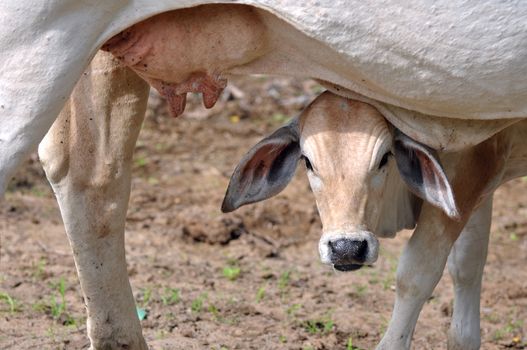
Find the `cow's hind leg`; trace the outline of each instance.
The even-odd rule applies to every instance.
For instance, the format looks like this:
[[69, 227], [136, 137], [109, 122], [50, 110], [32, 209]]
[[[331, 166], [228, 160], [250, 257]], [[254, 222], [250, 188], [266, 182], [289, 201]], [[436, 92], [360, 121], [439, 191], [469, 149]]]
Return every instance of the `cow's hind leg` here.
[[99, 52], [76, 86], [61, 114], [39, 147], [39, 153], [49, 180], [57, 197], [68, 236], [73, 252], [87, 310], [87, 326], [92, 349], [146, 349], [127, 273], [124, 244], [124, 225], [129, 196], [131, 164], [135, 143], [144, 117], [149, 86], [130, 70], [120, 67], [109, 53]]
[[479, 349], [480, 345], [480, 296], [483, 271], [486, 260], [492, 212], [492, 196], [490, 196], [483, 205], [478, 208], [472, 215], [457, 241], [455, 243], [448, 259], [448, 268], [454, 283], [455, 298], [451, 325], [449, 330], [448, 345], [448, 350], [466, 350]]

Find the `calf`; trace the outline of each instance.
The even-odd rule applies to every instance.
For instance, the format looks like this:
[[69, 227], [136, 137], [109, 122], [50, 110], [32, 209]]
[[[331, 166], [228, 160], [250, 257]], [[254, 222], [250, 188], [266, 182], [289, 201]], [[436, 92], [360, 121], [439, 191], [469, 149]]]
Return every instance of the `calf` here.
[[246, 204], [266, 199], [282, 191], [291, 179], [300, 160], [304, 160], [323, 226], [319, 247], [321, 261], [341, 271], [350, 271], [375, 262], [378, 255], [378, 237], [393, 237], [400, 229], [417, 227], [401, 258], [397, 273], [397, 295], [391, 321], [378, 349], [408, 349], [419, 312], [440, 278], [448, 257], [448, 266], [455, 285], [455, 303], [448, 344], [449, 349], [478, 349], [480, 345], [479, 306], [482, 273], [486, 258], [491, 217], [493, 192], [501, 184], [513, 178], [527, 174], [527, 121], [519, 122], [477, 145], [455, 153], [438, 154], [432, 149], [410, 138], [389, 124], [377, 110], [368, 104], [343, 98], [327, 92], [321, 95], [297, 118], [261, 141], [245, 155], [234, 171], [221, 210], [228, 212]]

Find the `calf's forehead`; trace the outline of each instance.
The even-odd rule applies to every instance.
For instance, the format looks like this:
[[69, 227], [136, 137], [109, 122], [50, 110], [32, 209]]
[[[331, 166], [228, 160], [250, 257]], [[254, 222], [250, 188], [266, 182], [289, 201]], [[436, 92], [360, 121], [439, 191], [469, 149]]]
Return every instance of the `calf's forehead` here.
[[[324, 162], [328, 161], [339, 162], [343, 159], [347, 159], [356, 164], [370, 161], [371, 155], [390, 139], [388, 125], [383, 116], [372, 106], [362, 102], [351, 100], [329, 93], [324, 93], [311, 104], [299, 118], [299, 125], [303, 150], [317, 162]], [[355, 155], [358, 157], [349, 157]]]

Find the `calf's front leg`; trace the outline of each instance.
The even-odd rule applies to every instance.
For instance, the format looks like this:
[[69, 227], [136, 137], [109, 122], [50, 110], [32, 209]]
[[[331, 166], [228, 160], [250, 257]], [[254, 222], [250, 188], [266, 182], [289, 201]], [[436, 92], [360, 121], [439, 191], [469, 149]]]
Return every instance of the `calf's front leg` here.
[[454, 283], [455, 295], [453, 312], [448, 339], [448, 350], [475, 350], [480, 348], [480, 310], [481, 288], [483, 272], [486, 261], [489, 239], [492, 211], [492, 195], [486, 200], [472, 215], [452, 249], [448, 258], [448, 269]]
[[100, 51], [77, 84], [67, 104], [39, 147], [39, 154], [58, 201], [74, 257], [87, 309], [87, 327], [92, 349], [147, 349], [136, 312], [135, 304], [128, 278], [125, 258], [124, 237], [124, 226], [130, 190], [131, 164], [135, 144], [144, 116], [148, 94], [148, 85], [129, 69], [121, 67], [111, 55]]
[[492, 200], [490, 196], [470, 217], [457, 240], [455, 240], [462, 224], [457, 224], [443, 220], [435, 208], [426, 207], [421, 215], [418, 228], [410, 240], [399, 262], [397, 273], [397, 292], [395, 305], [391, 320], [387, 331], [377, 349], [409, 349], [413, 332], [421, 309], [440, 279], [448, 257], [448, 267], [454, 282], [455, 294], [454, 313], [449, 333], [448, 350], [467, 349], [479, 349], [480, 342], [479, 313], [481, 282], [488, 244], [492, 207]]
[[[448, 218], [438, 209], [426, 203], [423, 206], [416, 229], [407, 245], [399, 262], [397, 273], [396, 299], [391, 321], [385, 334], [377, 349], [409, 349], [413, 332], [422, 306], [429, 297], [441, 277], [450, 252], [466, 223], [470, 220], [468, 228], [473, 241], [479, 239], [474, 228], [481, 224], [488, 225], [491, 197], [486, 198], [474, 212], [477, 203], [493, 192], [502, 176], [508, 148], [506, 140], [496, 136], [472, 148], [458, 153], [445, 155], [443, 159], [452, 182], [457, 202], [461, 210], [461, 217], [458, 222]], [[456, 297], [461, 297], [454, 312], [454, 324], [465, 317], [463, 308], [474, 309], [475, 303], [461, 306], [469, 295], [472, 299], [476, 290], [479, 307], [479, 285], [471, 289], [466, 286]], [[473, 247], [472, 255], [478, 255], [478, 268], [462, 267], [468, 269], [461, 276], [471, 272], [479, 274], [474, 278], [481, 281], [481, 272], [477, 272], [484, 266], [486, 250], [478, 252], [478, 248]], [[488, 228], [485, 228], [479, 246], [487, 245]], [[459, 329], [450, 334], [451, 343], [457, 337], [461, 331]], [[461, 242], [460, 249], [466, 243]], [[461, 279], [457, 279], [460, 288]]]
[[450, 251], [453, 244], [462, 228], [461, 223], [449, 228], [445, 224], [448, 219], [437, 209], [425, 203], [420, 216], [418, 226], [407, 245], [399, 261], [397, 270], [396, 291], [396, 299], [391, 319], [386, 332], [377, 348], [379, 350], [398, 349], [410, 349], [412, 337], [419, 314], [425, 302], [430, 296], [441, 277]]

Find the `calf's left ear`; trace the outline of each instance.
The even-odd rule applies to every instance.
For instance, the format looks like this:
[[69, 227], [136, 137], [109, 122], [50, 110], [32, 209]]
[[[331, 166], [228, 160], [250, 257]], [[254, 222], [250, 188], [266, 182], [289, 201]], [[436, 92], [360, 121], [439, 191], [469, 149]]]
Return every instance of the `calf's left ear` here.
[[427, 146], [416, 141], [404, 134], [399, 130], [395, 130], [394, 141], [395, 159], [402, 178], [412, 192], [419, 197], [433, 205], [443, 210], [445, 214], [454, 219], [459, 219], [460, 215], [455, 200], [452, 188], [450, 184], [438, 157], [437, 152]]
[[297, 123], [296, 120], [291, 123], [278, 129], [271, 135], [265, 138], [257, 144], [245, 155], [237, 166], [232, 176], [221, 208], [222, 212], [231, 212], [244, 205], [264, 200], [277, 194], [285, 188], [292, 178], [296, 170], [298, 161], [301, 156]]

